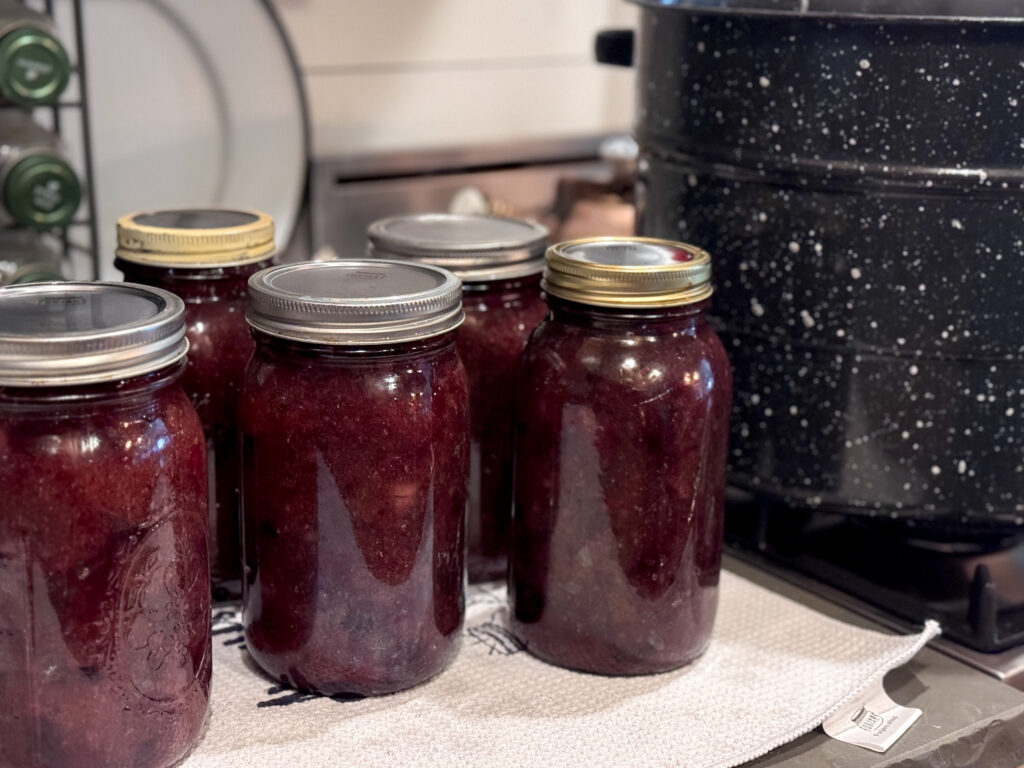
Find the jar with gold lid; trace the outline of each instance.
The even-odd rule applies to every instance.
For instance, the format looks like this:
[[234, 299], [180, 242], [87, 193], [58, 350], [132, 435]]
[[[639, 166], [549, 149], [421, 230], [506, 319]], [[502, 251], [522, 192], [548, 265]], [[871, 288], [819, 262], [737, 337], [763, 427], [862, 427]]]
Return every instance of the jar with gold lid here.
[[245, 318], [248, 277], [271, 264], [274, 254], [274, 226], [270, 215], [250, 211], [215, 209], [180, 209], [130, 214], [117, 221], [117, 265], [127, 281], [165, 289], [184, 299], [187, 336], [190, 344], [187, 367], [182, 382], [202, 421], [207, 443], [210, 492], [210, 541], [211, 575], [220, 597], [240, 594], [239, 472], [238, 439], [235, 423], [236, 404], [243, 371], [255, 345]]
[[725, 350], [704, 316], [712, 292], [709, 254], [686, 244], [643, 238], [597, 238], [564, 242], [549, 248], [543, 281], [549, 313], [526, 345], [518, 385], [515, 506], [510, 576], [511, 625], [530, 653], [568, 668], [610, 675], [646, 674], [670, 670], [695, 659], [707, 646], [716, 610], [721, 551], [731, 373]]

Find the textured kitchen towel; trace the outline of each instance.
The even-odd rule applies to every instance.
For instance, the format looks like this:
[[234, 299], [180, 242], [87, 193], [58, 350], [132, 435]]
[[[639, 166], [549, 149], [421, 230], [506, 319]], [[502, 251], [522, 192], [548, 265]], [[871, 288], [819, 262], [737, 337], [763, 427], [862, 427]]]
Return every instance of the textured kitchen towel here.
[[213, 710], [204, 740], [180, 768], [296, 768], [300, 766], [358, 766], [368, 768], [401, 766], [542, 768], [612, 766], [728, 768], [753, 759], [819, 726], [837, 707], [910, 658], [939, 630], [932, 622], [918, 635], [897, 636], [861, 629], [829, 618], [728, 572], [723, 572], [719, 613], [709, 651], [695, 663], [672, 673], [634, 678], [608, 678], [571, 672], [544, 664], [523, 652], [507, 629], [504, 588], [470, 588], [462, 650], [452, 666], [433, 681], [407, 692], [379, 698], [345, 701], [302, 694], [281, 687], [259, 674], [246, 652], [237, 611], [228, 609], [215, 612]]

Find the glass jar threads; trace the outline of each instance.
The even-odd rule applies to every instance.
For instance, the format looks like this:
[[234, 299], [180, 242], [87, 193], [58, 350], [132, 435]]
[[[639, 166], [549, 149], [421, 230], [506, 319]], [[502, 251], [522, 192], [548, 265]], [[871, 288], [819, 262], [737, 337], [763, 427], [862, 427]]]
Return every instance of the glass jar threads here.
[[517, 473], [510, 590], [512, 627], [532, 654], [561, 666], [610, 675], [646, 674], [673, 669], [696, 658], [706, 647], [715, 615], [720, 564], [731, 375], [725, 350], [703, 316], [711, 294], [709, 255], [686, 244], [642, 238], [598, 238], [565, 242], [549, 249], [543, 285], [551, 311], [528, 342], [521, 369], [516, 440]]
[[513, 467], [512, 460], [512, 415], [514, 408], [514, 389], [508, 383], [514, 379], [526, 340], [548, 310], [540, 295], [540, 276], [548, 230], [537, 224], [515, 219], [478, 215], [424, 214], [381, 219], [369, 227], [370, 255], [415, 260], [449, 269], [464, 282], [463, 307], [467, 318], [457, 334], [457, 348], [469, 375], [471, 406], [471, 461], [467, 525], [469, 581], [475, 582], [506, 577], [512, 506]]
[[186, 333], [190, 343], [188, 365], [181, 383], [197, 409], [206, 437], [209, 463], [210, 535], [211, 574], [219, 593], [239, 594], [241, 566], [238, 490], [239, 486], [238, 437], [235, 422], [238, 394], [245, 366], [255, 346], [245, 316], [248, 277], [269, 265], [275, 253], [273, 219], [264, 213], [230, 210], [184, 209], [137, 213], [122, 217], [117, 224], [118, 249], [115, 263], [127, 281], [162, 288], [176, 294], [185, 301]]
[[468, 382], [455, 348], [455, 330], [463, 320], [459, 279], [442, 269], [409, 263], [364, 260], [292, 264], [262, 271], [251, 278], [249, 319], [257, 344], [245, 376], [239, 415], [243, 441], [242, 493], [244, 542], [243, 619], [249, 652], [269, 675], [298, 689], [329, 694], [383, 694], [411, 687], [439, 673], [456, 654], [464, 610], [464, 517], [468, 463]]
[[0, 765], [10, 768], [45, 766], [164, 768], [177, 762], [197, 741], [208, 707], [210, 679], [210, 598], [207, 580], [205, 451], [200, 423], [179, 382], [186, 350], [182, 301], [168, 293], [139, 286], [108, 283], [65, 283], [7, 287], [0, 291], [0, 487], [4, 498], [0, 526]]

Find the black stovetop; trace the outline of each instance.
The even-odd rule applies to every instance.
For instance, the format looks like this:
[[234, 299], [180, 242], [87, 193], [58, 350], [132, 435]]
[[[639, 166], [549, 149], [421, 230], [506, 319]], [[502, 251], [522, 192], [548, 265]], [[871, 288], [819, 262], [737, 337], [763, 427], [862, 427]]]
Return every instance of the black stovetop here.
[[726, 540], [734, 550], [756, 554], [778, 565], [797, 571], [914, 624], [933, 618], [941, 624], [945, 638], [986, 654], [1024, 645], [1024, 538], [995, 534], [972, 536], [970, 542], [938, 537], [884, 519], [795, 509], [738, 495], [729, 504], [726, 519]]

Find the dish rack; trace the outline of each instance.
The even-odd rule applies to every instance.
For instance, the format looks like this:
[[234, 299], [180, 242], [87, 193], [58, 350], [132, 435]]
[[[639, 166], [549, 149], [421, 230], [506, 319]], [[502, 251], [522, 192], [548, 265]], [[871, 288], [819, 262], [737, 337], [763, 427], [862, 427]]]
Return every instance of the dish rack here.
[[[94, 170], [83, 23], [83, 0], [21, 0], [22, 4], [33, 10], [46, 13], [53, 21], [72, 62], [70, 83], [58, 101], [54, 105], [34, 107], [30, 110], [36, 121], [60, 137], [69, 158], [78, 175], [82, 192], [80, 205], [73, 221], [62, 229], [49, 230], [48, 234], [59, 242], [66, 276], [73, 279], [98, 279], [100, 263], [97, 226], [94, 202]], [[26, 109], [20, 106], [4, 104], [0, 109]]]

